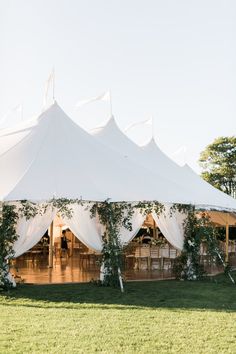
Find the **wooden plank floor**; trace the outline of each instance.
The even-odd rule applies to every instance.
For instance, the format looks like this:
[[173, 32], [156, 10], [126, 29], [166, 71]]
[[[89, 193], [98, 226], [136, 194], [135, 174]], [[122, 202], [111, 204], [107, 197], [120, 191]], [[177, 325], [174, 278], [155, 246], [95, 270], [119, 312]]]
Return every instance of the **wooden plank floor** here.
[[[32, 257], [29, 256], [25, 257], [21, 257], [13, 261], [13, 267], [11, 268], [11, 272], [22, 278], [25, 283], [42, 284], [76, 282], [88, 282], [93, 279], [95, 280], [99, 279], [99, 265], [93, 260], [82, 259], [77, 255], [73, 255], [72, 257], [54, 258], [53, 264], [53, 268], [48, 268], [48, 257], [45, 255], [39, 255]], [[124, 274], [125, 280], [150, 280], [167, 279], [172, 277], [171, 270], [154, 270], [150, 271], [144, 270], [134, 270], [132, 264], [125, 270]]]
[[[65, 256], [61, 258], [59, 257], [53, 259], [53, 268], [48, 268], [48, 256], [40, 254], [34, 255], [30, 254], [22, 256], [13, 261], [13, 267], [11, 268], [11, 272], [20, 278], [26, 283], [41, 284], [76, 282], [88, 282], [92, 280], [99, 280], [99, 265], [95, 258], [88, 259], [83, 257], [78, 254], [75, 254], [71, 257]], [[155, 280], [168, 279], [173, 277], [172, 270], [134, 270], [134, 260], [129, 260], [124, 271], [124, 276], [125, 280]], [[205, 271], [209, 274], [216, 274], [223, 271], [223, 266], [209, 265], [205, 265]], [[231, 265], [236, 265], [236, 258], [235, 256], [231, 258]]]

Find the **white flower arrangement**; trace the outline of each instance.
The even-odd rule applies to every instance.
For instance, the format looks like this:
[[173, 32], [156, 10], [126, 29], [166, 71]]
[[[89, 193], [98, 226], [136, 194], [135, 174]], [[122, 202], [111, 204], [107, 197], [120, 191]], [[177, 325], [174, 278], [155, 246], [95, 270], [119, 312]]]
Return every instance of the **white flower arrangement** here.
[[189, 240], [188, 239], [188, 243], [190, 247], [193, 247], [195, 244], [193, 241]]

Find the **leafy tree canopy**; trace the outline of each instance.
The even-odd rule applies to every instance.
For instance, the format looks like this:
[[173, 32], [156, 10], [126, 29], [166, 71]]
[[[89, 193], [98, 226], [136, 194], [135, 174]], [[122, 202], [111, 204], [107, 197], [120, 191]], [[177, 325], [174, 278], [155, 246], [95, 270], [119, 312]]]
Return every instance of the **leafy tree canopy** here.
[[199, 163], [203, 170], [202, 175], [204, 179], [215, 187], [232, 196], [236, 199], [236, 136], [229, 137], [220, 137], [214, 140], [214, 142], [207, 146], [200, 156]]

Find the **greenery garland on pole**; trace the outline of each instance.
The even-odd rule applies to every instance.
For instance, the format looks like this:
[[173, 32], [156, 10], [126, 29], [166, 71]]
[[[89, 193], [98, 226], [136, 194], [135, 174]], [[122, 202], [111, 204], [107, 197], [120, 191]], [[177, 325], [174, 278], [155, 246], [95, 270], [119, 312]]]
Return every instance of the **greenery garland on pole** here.
[[197, 215], [197, 209], [192, 205], [174, 204], [171, 209], [171, 213], [178, 211], [185, 214], [186, 218], [184, 222], [184, 242], [183, 249], [180, 256], [175, 259], [173, 271], [177, 279], [196, 280], [202, 279], [205, 274], [204, 268], [200, 261], [200, 248], [202, 243], [205, 243], [207, 247], [207, 254], [214, 259], [218, 259], [224, 267], [232, 282], [234, 283], [234, 281], [227, 266], [223, 260], [223, 256], [219, 246], [219, 242], [217, 239], [218, 232], [216, 227], [211, 222], [206, 212], [201, 212], [201, 217]]
[[122, 292], [124, 291], [121, 270], [123, 266], [123, 249], [120, 241], [119, 232], [120, 227], [122, 226], [131, 231], [132, 229], [132, 225], [130, 221], [133, 212], [131, 203], [111, 203], [107, 200], [100, 203], [94, 203], [90, 210], [92, 218], [98, 215], [100, 223], [105, 226], [105, 232], [103, 236], [102, 261], [102, 266], [104, 273], [102, 284], [106, 286], [120, 287]]
[[104, 272], [104, 277], [102, 284], [106, 286], [110, 286], [121, 287], [121, 291], [123, 291], [123, 282], [121, 278], [121, 271], [123, 268], [123, 246], [120, 241], [120, 228], [123, 227], [132, 232], [132, 226], [131, 219], [136, 208], [144, 215], [147, 215], [155, 211], [159, 216], [164, 209], [164, 205], [156, 201], [152, 202], [145, 201], [136, 203], [120, 202], [116, 202], [112, 203], [107, 200], [105, 202], [95, 203], [90, 209], [92, 218], [98, 215], [100, 223], [105, 226], [105, 232], [103, 236], [102, 261]]
[[0, 289], [7, 289], [12, 287], [13, 285], [9, 277], [9, 262], [14, 256], [13, 244], [17, 240], [18, 236], [16, 233], [16, 225], [18, 218], [18, 214], [16, 211], [16, 207], [13, 205], [2, 203], [0, 213]]

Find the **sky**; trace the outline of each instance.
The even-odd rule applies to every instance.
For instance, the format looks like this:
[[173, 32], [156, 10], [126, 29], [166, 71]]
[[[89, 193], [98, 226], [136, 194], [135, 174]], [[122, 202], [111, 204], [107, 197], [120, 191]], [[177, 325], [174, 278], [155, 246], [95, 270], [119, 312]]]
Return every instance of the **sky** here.
[[[45, 83], [53, 67], [55, 67], [55, 97], [59, 105], [82, 127], [87, 130], [104, 125], [110, 117], [110, 108], [108, 102], [100, 101], [76, 109], [75, 105], [78, 101], [99, 95], [107, 90], [111, 90], [113, 114], [119, 127], [123, 130], [130, 124], [153, 117], [154, 127], [146, 125], [139, 125], [127, 132], [128, 136], [140, 145], [150, 140], [153, 134], [158, 145], [167, 154], [181, 164], [188, 163], [196, 172], [200, 172], [198, 161], [201, 151], [217, 137], [236, 135], [236, 1], [228, 0], [82, 0], [0, 0], [0, 122], [5, 120], [5, 125], [12, 125], [21, 120], [26, 120], [41, 112], [45, 88]], [[23, 114], [14, 109], [20, 102], [23, 106]]]

